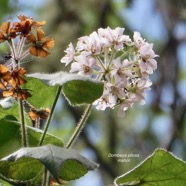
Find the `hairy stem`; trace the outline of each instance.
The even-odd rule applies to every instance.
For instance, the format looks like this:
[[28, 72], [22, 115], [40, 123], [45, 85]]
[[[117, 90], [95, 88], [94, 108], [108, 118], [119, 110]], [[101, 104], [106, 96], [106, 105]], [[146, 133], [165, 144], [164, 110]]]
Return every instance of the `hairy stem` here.
[[17, 61], [19, 59], [23, 50], [24, 43], [25, 41], [25, 37], [24, 37], [20, 38], [20, 39], [18, 43], [17, 50]]
[[49, 177], [47, 169], [45, 168], [44, 172], [43, 183], [42, 185], [44, 186], [48, 186]]
[[22, 139], [23, 146], [26, 147], [28, 146], [27, 142], [27, 138], [26, 129], [24, 115], [23, 103], [22, 99], [19, 99], [20, 113], [21, 125]]
[[56, 105], [61, 92], [62, 86], [59, 86], [57, 91], [55, 99], [53, 105], [51, 109], [51, 111], [46, 124], [43, 134], [40, 140], [39, 145], [40, 147], [42, 145], [46, 134], [48, 130], [48, 128], [51, 122], [51, 120], [53, 116], [54, 110]]
[[83, 128], [87, 119], [88, 119], [92, 106], [92, 104], [89, 104], [86, 108], [79, 122], [74, 130], [74, 131], [71, 137], [66, 146], [66, 148], [70, 148], [72, 145], [76, 140]]
[[10, 44], [13, 55], [14, 60], [17, 60], [17, 53], [15, 47], [15, 45], [13, 39], [11, 39], [9, 43]]

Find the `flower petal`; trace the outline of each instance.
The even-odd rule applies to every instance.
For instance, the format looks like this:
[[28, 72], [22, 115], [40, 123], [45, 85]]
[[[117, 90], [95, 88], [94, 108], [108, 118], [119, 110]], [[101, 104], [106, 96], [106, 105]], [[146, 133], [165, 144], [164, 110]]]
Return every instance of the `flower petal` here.
[[46, 21], [42, 21], [40, 22], [34, 21], [33, 24], [33, 26], [38, 28], [46, 24]]
[[38, 51], [36, 50], [38, 50], [35, 46], [31, 46], [30, 48], [29, 46], [29, 51], [31, 55], [36, 56], [38, 56]]
[[44, 37], [45, 34], [43, 30], [41, 29], [37, 29], [37, 35], [38, 41], [41, 41]]
[[6, 87], [3, 82], [0, 81], [0, 89], [6, 89]]
[[24, 68], [20, 68], [18, 71], [18, 75], [21, 76], [25, 75], [26, 71]]
[[36, 36], [35, 38], [34, 34], [31, 34], [26, 37], [27, 41], [27, 43], [36, 43]]
[[5, 65], [0, 64], [0, 73], [4, 73], [8, 71], [9, 70], [8, 67], [4, 66]]
[[49, 54], [50, 56], [50, 52], [47, 51], [41, 48], [42, 49], [37, 49], [38, 55], [40, 57], [44, 58], [48, 56]]
[[38, 115], [32, 111], [28, 113], [30, 117], [32, 120], [36, 120], [38, 117]]
[[10, 25], [10, 21], [6, 22], [3, 22], [3, 25], [2, 23], [1, 28], [2, 32], [6, 33], [6, 35], [9, 31]]
[[4, 42], [6, 39], [3, 33], [1, 31], [0, 33], [0, 43]]
[[8, 91], [3, 91], [3, 97], [8, 97], [13, 95], [13, 90], [6, 90]]
[[53, 38], [50, 38], [46, 40], [43, 44], [43, 48], [50, 49], [54, 47], [55, 41]]

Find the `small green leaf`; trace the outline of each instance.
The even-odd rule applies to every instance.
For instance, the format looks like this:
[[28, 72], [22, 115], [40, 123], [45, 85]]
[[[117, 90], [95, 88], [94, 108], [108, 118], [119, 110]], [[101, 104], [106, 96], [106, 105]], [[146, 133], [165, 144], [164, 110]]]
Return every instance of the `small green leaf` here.
[[1, 107], [0, 108], [0, 119], [6, 117], [4, 116], [10, 115], [14, 116], [18, 121], [20, 117], [19, 111], [18, 104], [14, 104], [11, 108], [7, 109], [5, 109]]
[[[20, 129], [20, 125], [13, 116], [7, 116], [7, 117], [0, 120], [0, 159], [17, 150], [21, 148], [22, 146], [22, 140]], [[28, 140], [29, 146], [37, 146], [41, 137], [43, 131], [32, 127], [27, 126], [27, 130]], [[44, 140], [43, 144], [52, 144], [57, 145], [63, 147], [63, 142], [59, 139], [50, 134], [47, 134]]]
[[53, 103], [56, 95], [57, 87], [57, 86], [52, 87], [47, 85], [42, 81], [38, 79], [34, 78], [30, 78], [26, 77], [27, 83], [23, 86], [24, 88], [29, 90], [29, 91], [32, 95], [32, 97], [28, 98], [28, 102], [38, 109], [42, 108], [46, 108], [52, 106]]
[[17, 182], [23, 182], [31, 180], [43, 171], [43, 166], [47, 169], [56, 180], [56, 181], [60, 183], [60, 180], [64, 180], [68, 181], [76, 179], [82, 176], [90, 170], [92, 170], [98, 167], [98, 165], [90, 160], [87, 159], [81, 155], [75, 150], [62, 148], [56, 146], [50, 145], [45, 146], [30, 148], [23, 148], [8, 156], [0, 160], [0, 174], [6, 178], [13, 180]]
[[[20, 120], [20, 118], [19, 105], [15, 102], [12, 107], [8, 108], [9, 109], [5, 109], [1, 107], [0, 108], [0, 119], [1, 119], [7, 116], [8, 115], [14, 116], [16, 119], [16, 120]], [[29, 119], [28, 115], [25, 114], [25, 119], [27, 123], [27, 124], [31, 124], [30, 117]]]
[[128, 186], [132, 185], [139, 186], [146, 186], [150, 185], [157, 186], [185, 186], [186, 184], [186, 163], [181, 160], [177, 158], [172, 154], [163, 149], [157, 149], [154, 153], [145, 160], [139, 165], [132, 170], [121, 176], [115, 179], [115, 185], [120, 186]]
[[75, 74], [72, 74], [64, 72], [56, 72], [58, 73], [50, 74], [41, 74], [39, 73], [27, 75], [29, 77], [34, 77], [42, 80], [52, 86], [59, 85], [63, 86], [62, 91], [65, 96], [71, 105], [91, 104], [92, 103], [97, 99], [101, 97], [103, 93], [103, 82], [97, 81], [91, 78]]
[[62, 176], [63, 180], [73, 180], [78, 178], [77, 175], [77, 174], [82, 175], [86, 174], [87, 172], [87, 170], [81, 163], [74, 160], [66, 160], [61, 167], [60, 170], [61, 178]]
[[67, 99], [70, 103], [70, 104], [75, 105], [86, 104], [90, 104], [94, 102], [97, 99], [103, 94], [103, 84], [99, 82], [95, 82], [86, 80], [85, 81], [81, 80], [73, 80], [64, 84], [62, 89], [63, 93]]

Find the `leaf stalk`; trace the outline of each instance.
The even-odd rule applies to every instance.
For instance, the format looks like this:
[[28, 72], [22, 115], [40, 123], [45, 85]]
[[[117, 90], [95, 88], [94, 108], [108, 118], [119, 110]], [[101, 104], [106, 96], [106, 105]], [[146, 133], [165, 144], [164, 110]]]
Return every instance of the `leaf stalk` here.
[[70, 139], [67, 143], [66, 148], [70, 148], [76, 140], [80, 134], [80, 133], [82, 130], [90, 114], [91, 108], [92, 108], [92, 104], [89, 104], [85, 109], [85, 110], [82, 116], [75, 129], [74, 130], [74, 131]]
[[51, 111], [46, 124], [43, 134], [40, 140], [39, 145], [40, 147], [42, 145], [47, 132], [50, 124], [51, 123], [51, 119], [52, 119], [55, 108], [59, 97], [61, 92], [62, 86], [59, 86], [58, 88], [54, 102], [52, 106]]

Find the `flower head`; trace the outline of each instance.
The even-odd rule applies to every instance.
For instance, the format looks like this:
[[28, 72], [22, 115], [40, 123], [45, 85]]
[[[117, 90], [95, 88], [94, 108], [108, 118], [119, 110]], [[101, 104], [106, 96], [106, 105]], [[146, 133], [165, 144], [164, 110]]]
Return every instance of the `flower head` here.
[[19, 15], [18, 18], [20, 21], [29, 21], [31, 23], [32, 27], [36, 28], [37, 29], [46, 24], [46, 21], [40, 21], [40, 22], [33, 20], [33, 18], [32, 17], [28, 17], [24, 15]]
[[17, 33], [19, 33], [17, 34], [21, 36], [19, 37], [25, 37], [29, 35], [31, 31], [32, 28], [34, 28], [38, 29], [46, 23], [45, 21], [39, 22], [33, 20], [33, 18], [25, 16], [26, 15], [19, 15], [18, 18], [20, 21], [21, 22], [14, 22], [13, 27], [12, 29]]
[[20, 65], [22, 61], [30, 55], [38, 56], [43, 58], [49, 55], [50, 53], [48, 50], [54, 47], [54, 39], [51, 37], [45, 37], [44, 31], [40, 28], [44, 25], [45, 25], [46, 21], [36, 21], [32, 18], [24, 15], [19, 15], [18, 17], [17, 15], [18, 21], [13, 22], [9, 21], [3, 23], [0, 27], [0, 43], [7, 41], [9, 45], [11, 55], [11, 59], [7, 65], [9, 67], [12, 69]]
[[44, 37], [45, 35], [44, 31], [40, 29], [37, 29], [37, 38], [33, 35], [35, 34], [31, 34], [27, 36], [27, 43], [32, 45], [29, 48], [30, 54], [34, 56], [38, 56], [44, 58], [50, 54], [50, 52], [48, 50], [53, 48], [54, 47], [54, 43], [55, 43], [54, 39], [51, 37], [48, 38]]
[[8, 21], [3, 23], [0, 27], [0, 43], [7, 41], [9, 45], [10, 50], [10, 54], [4, 56], [3, 62], [6, 62], [5, 65], [0, 64], [0, 89], [2, 89], [3, 95], [5, 97], [9, 97], [9, 96], [20, 99], [24, 100], [31, 96], [27, 89], [25, 89], [21, 86], [28, 82], [24, 78], [25, 73], [26, 75], [26, 70], [20, 67], [22, 60], [31, 54], [32, 55], [41, 57], [45, 57], [50, 54], [49, 49], [53, 48], [54, 44], [54, 39], [51, 37], [45, 37], [44, 31], [40, 28], [47, 22], [43, 21], [39, 22], [30, 17], [23, 15], [17, 15], [18, 21], [14, 22]]
[[11, 70], [7, 67], [1, 64], [0, 65], [0, 89], [4, 90], [3, 91], [3, 96], [6, 97], [13, 96], [11, 97], [22, 99], [24, 100], [31, 96], [27, 89], [22, 89], [21, 86], [27, 82], [23, 77], [27, 71], [22, 68], [15, 68], [12, 70]]
[[60, 60], [67, 65], [71, 63], [71, 68], [70, 72], [79, 74], [84, 75], [88, 75], [93, 78], [97, 79], [104, 82], [104, 90], [103, 94], [99, 99], [95, 101], [96, 108], [99, 110], [105, 110], [107, 107], [114, 108], [119, 105], [119, 112], [120, 116], [123, 112], [136, 103], [144, 103], [144, 91], [149, 90], [152, 83], [149, 79], [149, 75], [157, 68], [157, 63], [154, 58], [158, 56], [153, 50], [153, 44], [150, 44], [144, 40], [139, 32], [134, 32], [133, 41], [129, 36], [124, 34], [124, 28], [118, 27], [114, 29], [108, 28], [101, 28], [96, 32], [91, 33], [89, 36], [84, 36], [78, 39], [77, 45], [75, 48], [71, 43], [66, 50], [66, 55]]
[[9, 83], [13, 86], [11, 87], [15, 88], [19, 87], [27, 82], [23, 77], [26, 73], [26, 70], [22, 68], [14, 68], [12, 72], [11, 73], [11, 80], [10, 78]]
[[11, 27], [10, 29], [11, 23], [9, 20], [8, 22], [6, 22], [2, 23], [1, 27], [0, 28], [0, 43], [1, 43], [7, 40], [8, 42], [11, 38], [15, 38], [16, 36], [16, 31], [14, 31]]

